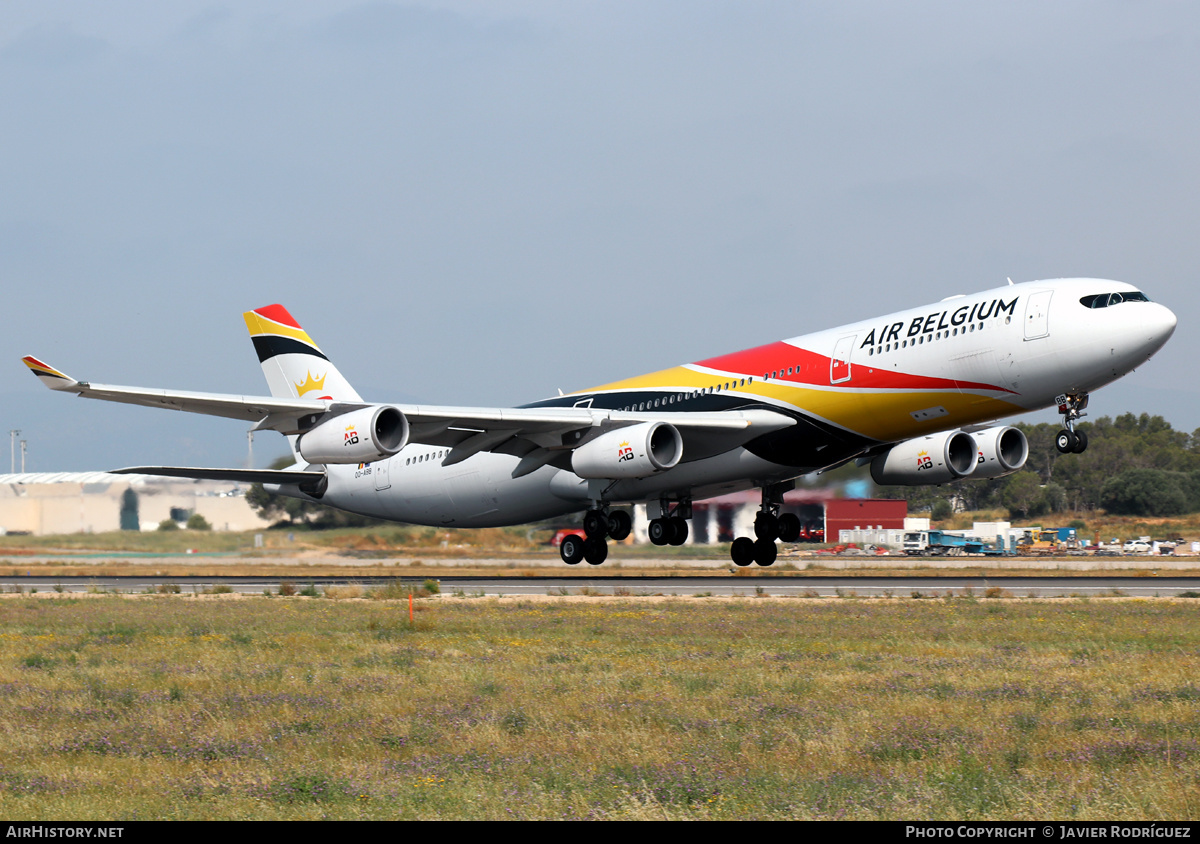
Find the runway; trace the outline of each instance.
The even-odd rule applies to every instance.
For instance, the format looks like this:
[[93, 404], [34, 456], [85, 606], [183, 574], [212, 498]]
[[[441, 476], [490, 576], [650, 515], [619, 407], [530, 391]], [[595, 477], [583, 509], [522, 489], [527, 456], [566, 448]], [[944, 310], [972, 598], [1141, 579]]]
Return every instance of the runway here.
[[[800, 597], [870, 597], [921, 598], [949, 596], [1002, 597], [1172, 597], [1187, 593], [1200, 594], [1200, 577], [1140, 577], [1102, 576], [1070, 577], [980, 577], [976, 576], [858, 577], [838, 575], [823, 576], [667, 577], [617, 575], [589, 577], [496, 577], [444, 576], [435, 578], [444, 597], [548, 595], [719, 597], [745, 596]], [[359, 586], [368, 589], [398, 582], [416, 589], [428, 578], [298, 576], [205, 577], [108, 576], [84, 577], [0, 576], [0, 590], [7, 593], [76, 593], [99, 592], [135, 594], [159, 591], [163, 585], [178, 585], [180, 594], [206, 594], [216, 587], [247, 595], [278, 594], [281, 583], [287, 581], [298, 589], [313, 585], [320, 591], [332, 586]]]

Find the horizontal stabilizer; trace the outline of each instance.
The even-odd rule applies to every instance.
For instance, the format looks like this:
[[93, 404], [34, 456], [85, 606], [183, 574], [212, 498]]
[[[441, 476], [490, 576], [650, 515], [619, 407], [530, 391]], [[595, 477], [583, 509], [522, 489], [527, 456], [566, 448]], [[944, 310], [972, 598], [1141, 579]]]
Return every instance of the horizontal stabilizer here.
[[324, 477], [324, 472], [318, 471], [286, 470], [257, 470], [218, 468], [143, 466], [111, 470], [111, 474], [140, 474], [203, 480], [237, 481], [251, 483], [278, 484], [297, 484], [317, 482]]

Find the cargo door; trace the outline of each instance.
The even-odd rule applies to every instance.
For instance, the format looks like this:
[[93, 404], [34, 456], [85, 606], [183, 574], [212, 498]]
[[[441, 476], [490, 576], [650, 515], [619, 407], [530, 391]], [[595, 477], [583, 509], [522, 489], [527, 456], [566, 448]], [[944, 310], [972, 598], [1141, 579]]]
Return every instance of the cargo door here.
[[389, 470], [391, 459], [384, 459], [372, 464], [372, 470], [375, 482], [375, 487], [377, 491], [382, 491], [390, 488]]

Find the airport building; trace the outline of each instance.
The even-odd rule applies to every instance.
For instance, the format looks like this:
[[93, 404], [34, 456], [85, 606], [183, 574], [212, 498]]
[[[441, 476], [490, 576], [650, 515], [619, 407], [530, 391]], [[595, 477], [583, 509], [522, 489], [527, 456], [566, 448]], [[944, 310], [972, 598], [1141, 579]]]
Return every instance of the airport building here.
[[183, 480], [141, 475], [117, 475], [95, 471], [91, 473], [29, 473], [0, 475], [0, 529], [5, 533], [21, 533], [35, 535], [109, 532], [123, 529], [156, 530], [161, 522], [170, 518], [182, 526], [192, 514], [200, 514], [215, 531], [237, 531], [266, 529], [271, 523], [260, 518], [245, 500], [245, 493], [250, 485], [225, 482]]
[[[805, 489], [785, 492], [781, 512], [795, 514], [801, 521], [805, 540], [816, 542], [837, 541], [841, 531], [849, 529], [903, 531], [907, 524], [907, 502], [903, 500], [837, 498], [825, 490]], [[737, 536], [754, 536], [754, 522], [761, 505], [761, 491], [748, 490], [694, 502], [692, 520], [687, 544], [715, 544], [731, 542]], [[632, 535], [639, 542], [645, 542], [649, 520], [645, 504], [633, 507], [634, 531]]]

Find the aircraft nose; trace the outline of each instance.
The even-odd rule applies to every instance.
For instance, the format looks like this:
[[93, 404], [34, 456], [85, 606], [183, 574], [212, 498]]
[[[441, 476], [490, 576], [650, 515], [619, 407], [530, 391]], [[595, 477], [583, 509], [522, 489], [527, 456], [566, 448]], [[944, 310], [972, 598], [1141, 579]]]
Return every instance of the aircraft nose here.
[[1163, 343], [1172, 336], [1177, 324], [1177, 317], [1171, 310], [1162, 305], [1156, 303], [1156, 313], [1152, 316], [1151, 325], [1153, 331], [1162, 338]]
[[1151, 307], [1139, 317], [1136, 324], [1145, 340], [1145, 354], [1151, 355], [1161, 348], [1173, 334], [1177, 324], [1177, 317], [1169, 308], [1157, 303], [1148, 303]]

